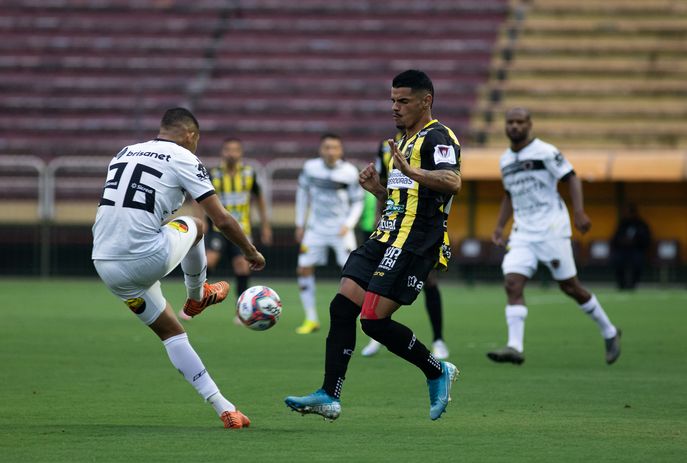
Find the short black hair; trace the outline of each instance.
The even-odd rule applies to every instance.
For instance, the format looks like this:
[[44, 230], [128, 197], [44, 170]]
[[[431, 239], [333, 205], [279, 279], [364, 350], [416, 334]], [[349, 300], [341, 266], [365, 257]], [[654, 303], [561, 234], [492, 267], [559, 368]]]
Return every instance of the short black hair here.
[[527, 120], [531, 120], [531, 114], [529, 110], [527, 108], [523, 107], [515, 107], [508, 109], [505, 114], [507, 120], [510, 114], [514, 113], [519, 112], [523, 114]]
[[222, 144], [230, 143], [232, 142], [236, 142], [240, 144], [242, 144], [242, 140], [240, 138], [233, 136], [229, 136], [231, 137], [227, 137], [224, 139]]
[[341, 142], [342, 140], [342, 138], [337, 134], [330, 132], [325, 132], [327, 133], [323, 133], [320, 138], [320, 142], [321, 142], [326, 139], [333, 139], [337, 140]]
[[412, 70], [407, 70], [397, 75], [392, 82], [392, 87], [397, 88], [406, 87], [410, 88], [414, 91], [419, 90], [427, 90], [434, 98], [434, 89], [432, 81], [427, 74], [422, 71], [410, 69]]
[[161, 121], [161, 127], [170, 128], [175, 126], [193, 124], [197, 130], [201, 130], [199, 124], [195, 116], [187, 108], [177, 107], [166, 110]]

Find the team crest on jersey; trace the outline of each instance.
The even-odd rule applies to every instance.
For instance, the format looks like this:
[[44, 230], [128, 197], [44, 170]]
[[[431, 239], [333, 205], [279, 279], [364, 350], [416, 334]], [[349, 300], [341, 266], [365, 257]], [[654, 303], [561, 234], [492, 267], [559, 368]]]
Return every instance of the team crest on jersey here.
[[135, 298], [126, 299], [125, 303], [129, 308], [132, 312], [138, 315], [142, 314], [145, 310], [146, 306], [146, 303], [144, 299], [140, 297]]
[[414, 142], [409, 144], [405, 147], [403, 154], [407, 161], [408, 160], [409, 160], [412, 154], [412, 153], [414, 146]]
[[189, 228], [187, 224], [183, 221], [178, 219], [170, 222], [168, 225], [182, 233], [188, 233]]
[[195, 175], [201, 180], [205, 180], [209, 178], [209, 173], [203, 164], [199, 162], [196, 167], [198, 171], [199, 172]]
[[446, 164], [444, 163], [452, 164], [456, 164], [456, 155], [454, 147], [449, 145], [436, 145], [434, 151], [434, 160], [435, 164]]

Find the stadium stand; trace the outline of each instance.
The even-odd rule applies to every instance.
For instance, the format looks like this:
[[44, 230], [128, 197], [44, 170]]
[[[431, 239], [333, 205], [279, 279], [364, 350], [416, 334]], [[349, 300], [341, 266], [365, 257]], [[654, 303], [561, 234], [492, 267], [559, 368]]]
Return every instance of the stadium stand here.
[[[658, 240], [676, 241], [683, 248], [687, 243], [687, 222], [684, 198], [687, 191], [687, 72], [687, 3], [678, 1], [664, 0], [645, 2], [629, 0], [512, 0], [512, 11], [500, 34], [489, 81], [481, 88], [471, 123], [471, 150], [465, 151], [463, 176], [483, 183], [498, 181], [498, 158], [508, 143], [504, 133], [503, 120], [505, 109], [517, 106], [527, 107], [533, 114], [535, 135], [558, 146], [573, 164], [578, 175], [585, 180], [585, 201], [594, 226], [587, 235], [573, 234], [581, 248], [582, 263], [602, 267], [608, 263], [594, 255], [594, 245], [609, 238], [623, 204], [629, 201], [638, 204]], [[494, 212], [498, 199], [483, 194], [474, 199], [466, 216], [485, 210]], [[488, 236], [493, 225], [476, 221], [475, 236]], [[652, 251], [655, 265], [659, 261], [657, 248]]]
[[474, 138], [486, 146], [501, 146], [506, 142], [502, 132], [501, 116], [504, 108], [524, 105], [537, 115], [537, 134], [555, 144], [566, 147], [675, 149], [687, 147], [687, 107], [684, 103], [687, 89], [687, 3], [665, 0], [642, 2], [627, 0], [578, 0], [532, 0], [515, 2], [515, 11], [500, 38], [492, 76], [488, 84], [481, 90], [481, 98], [472, 125]]
[[345, 139], [357, 139], [346, 146], [349, 155], [366, 157], [374, 152], [379, 139], [392, 131], [386, 99], [392, 75], [409, 67], [431, 68], [439, 96], [437, 107], [446, 123], [460, 132], [466, 130], [479, 83], [486, 80], [497, 32], [509, 9], [506, 0], [416, 2], [409, 0], [387, 2], [305, 0], [294, 3], [269, 0], [237, 1], [119, 0], [86, 2], [78, 0], [7, 0], [0, 14], [0, 129], [5, 135], [0, 143], [0, 153], [37, 155], [45, 159], [66, 155], [109, 155], [116, 147], [154, 132], [161, 111], [172, 105], [186, 105], [198, 112], [203, 131], [201, 154], [213, 152], [226, 133], [240, 133], [248, 151], [266, 160], [282, 154], [305, 156], [313, 154], [320, 132], [336, 129]]

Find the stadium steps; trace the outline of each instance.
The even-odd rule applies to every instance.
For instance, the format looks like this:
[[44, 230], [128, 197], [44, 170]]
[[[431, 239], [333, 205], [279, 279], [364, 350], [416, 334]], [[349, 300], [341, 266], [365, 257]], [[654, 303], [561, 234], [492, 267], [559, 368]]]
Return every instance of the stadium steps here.
[[534, 114], [536, 135], [559, 144], [563, 147], [628, 147], [635, 146], [672, 149], [687, 146], [684, 128], [687, 124], [687, 108], [684, 104], [687, 86], [687, 3], [670, 1], [637, 2], [630, 0], [609, 0], [602, 2], [590, 0], [533, 0], [528, 2], [514, 2], [515, 12], [505, 25], [498, 41], [499, 50], [494, 56], [490, 81], [478, 91], [479, 98], [471, 122], [471, 132], [475, 141], [486, 146], [502, 146], [507, 143], [503, 131], [503, 113], [508, 107], [521, 106], [529, 108]]
[[373, 3], [366, 0], [302, 0], [294, 3], [274, 0], [198, 0], [191, 2], [149, 0], [110, 0], [106, 2], [85, 2], [81, 0], [5, 0], [0, 16], [0, 130], [9, 135], [0, 141], [0, 152], [31, 153], [50, 158], [61, 154], [111, 155], [116, 146], [155, 133], [162, 109], [179, 105], [192, 106], [199, 116], [203, 132], [200, 154], [214, 153], [218, 144], [229, 134], [241, 135], [250, 153], [254, 148], [267, 159], [276, 154], [314, 154], [321, 131], [335, 130], [345, 138], [347, 155], [368, 158], [377, 148], [378, 141], [393, 131], [388, 102], [389, 80], [395, 73], [413, 67], [429, 69], [438, 93], [436, 113], [460, 135], [466, 131], [479, 86], [488, 78], [496, 32], [508, 13], [508, 0], [439, 0], [429, 3], [406, 0]]
[[[412, 67], [430, 70], [438, 96], [434, 111], [460, 135], [468, 129], [470, 109], [474, 104], [478, 87], [487, 77], [498, 24], [506, 18], [507, 2], [489, 0], [484, 2], [440, 1], [422, 5], [408, 0], [389, 2], [354, 2], [309, 0], [302, 2], [275, 2], [259, 0], [255, 2], [239, 2], [241, 12], [223, 37], [210, 81], [197, 104], [212, 125], [219, 128], [222, 124], [239, 134], [247, 145], [276, 152], [309, 155], [315, 152], [320, 132], [333, 130], [342, 135], [348, 157], [370, 158], [376, 151], [380, 139], [393, 132], [388, 101], [389, 81], [394, 74]], [[235, 121], [224, 113], [221, 103], [233, 94], [252, 90], [251, 95], [261, 95], [241, 108], [246, 117]], [[212, 132], [206, 138], [211, 144], [219, 140], [219, 134]], [[276, 139], [275, 143], [267, 147], [264, 139]], [[414, 12], [422, 13], [422, 22], [413, 17]], [[262, 121], [255, 117], [264, 109]], [[270, 98], [276, 103], [268, 108]]]

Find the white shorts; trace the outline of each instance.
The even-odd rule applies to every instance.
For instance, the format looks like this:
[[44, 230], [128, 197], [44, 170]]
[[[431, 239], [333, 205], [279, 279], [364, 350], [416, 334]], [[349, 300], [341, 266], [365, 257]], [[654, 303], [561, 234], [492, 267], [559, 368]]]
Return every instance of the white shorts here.
[[298, 259], [298, 267], [304, 267], [321, 266], [327, 264], [328, 250], [330, 247], [334, 250], [339, 267], [343, 267], [349, 255], [356, 247], [356, 239], [353, 231], [351, 230], [343, 236], [337, 235], [326, 235], [306, 230], [301, 243]]
[[[161, 238], [165, 243], [163, 251], [144, 258], [128, 260], [94, 260], [94, 265], [99, 276], [113, 294], [120, 298], [145, 325], [151, 325], [166, 308], [166, 300], [162, 294], [159, 280], [176, 268], [192, 247], [198, 232], [195, 222], [191, 217], [182, 216], [175, 219], [161, 228]], [[179, 225], [180, 219], [186, 227]]]
[[502, 269], [504, 274], [515, 273], [531, 278], [536, 271], [539, 261], [549, 268], [553, 278], [557, 281], [566, 280], [576, 276], [576, 268], [572, 250], [571, 240], [566, 238], [535, 242], [519, 241], [509, 241], [508, 250], [502, 262]]

